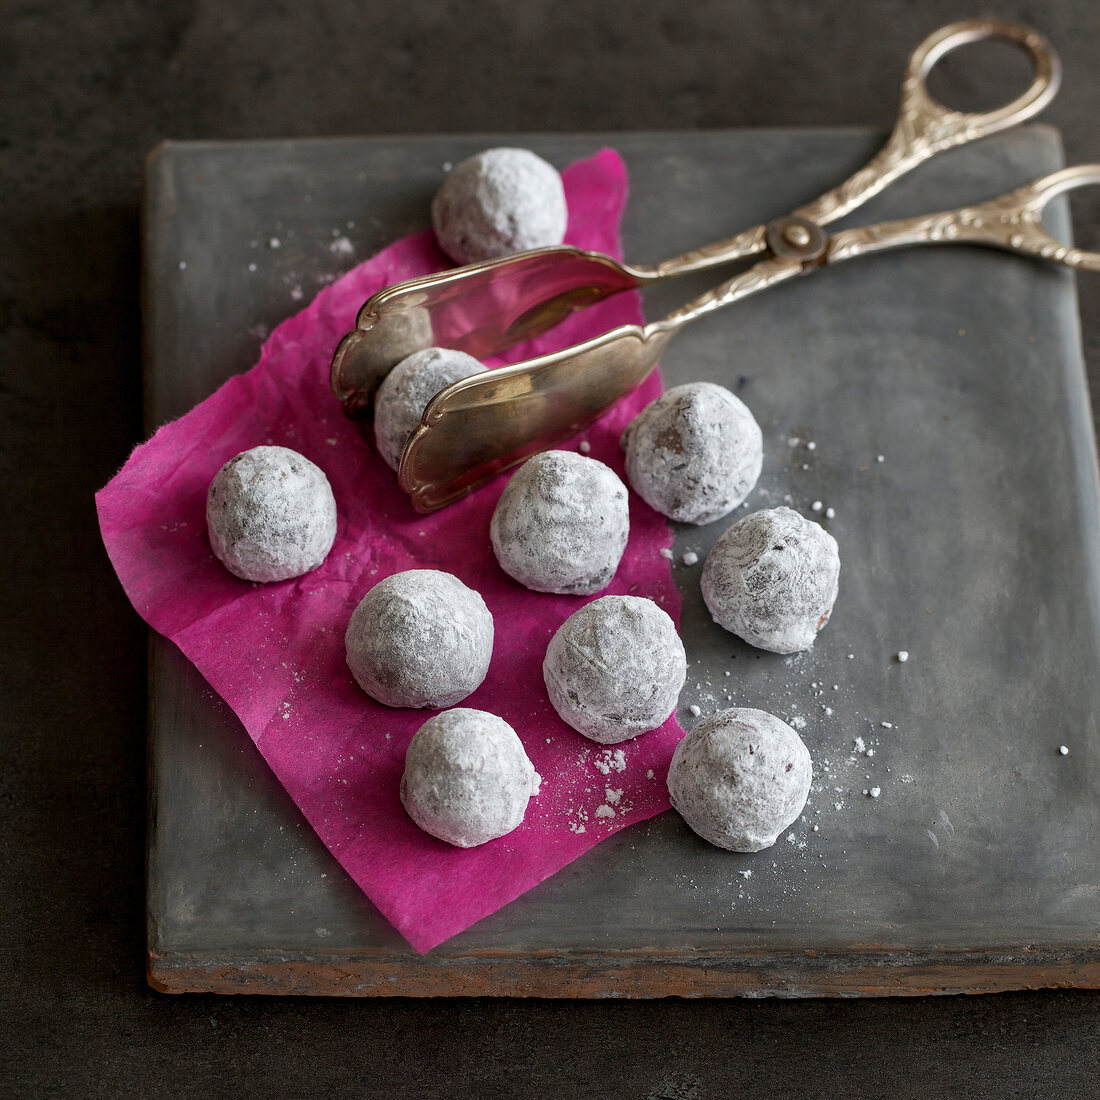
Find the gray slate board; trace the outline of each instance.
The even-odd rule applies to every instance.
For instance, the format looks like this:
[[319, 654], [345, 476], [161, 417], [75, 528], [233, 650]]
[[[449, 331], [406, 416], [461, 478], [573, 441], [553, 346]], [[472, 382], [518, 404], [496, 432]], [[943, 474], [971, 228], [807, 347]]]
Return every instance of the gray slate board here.
[[[746, 857], [707, 847], [671, 813], [618, 834], [527, 895], [426, 955], [418, 957], [375, 911], [310, 831], [232, 714], [170, 643], [151, 638], [148, 937], [150, 982], [168, 991], [586, 996], [887, 994], [1100, 984], [1100, 537], [1096, 462], [1071, 273], [1007, 254], [953, 246], [866, 258], [765, 293], [687, 329], [662, 363], [667, 385], [704, 378], [732, 387], [753, 409], [765, 433], [765, 471], [749, 507], [825, 504], [842, 553], [841, 593], [832, 621], [810, 653], [786, 659], [754, 651], [710, 622], [697, 590], [699, 566], [674, 568], [684, 596], [682, 633], [692, 662], [680, 720], [736, 703], [804, 720], [816, 778], [805, 816], [772, 850]], [[145, 261], [147, 428], [179, 415], [256, 359], [262, 337], [327, 281], [397, 237], [422, 228], [444, 165], [493, 144], [527, 145], [560, 166], [609, 143], [625, 156], [633, 189], [624, 227], [627, 258], [653, 262], [787, 211], [845, 177], [881, 140], [870, 132], [820, 130], [547, 136], [507, 135], [162, 145], [147, 169]], [[1062, 165], [1057, 133], [1037, 125], [941, 157], [892, 187], [852, 220], [866, 222], [947, 208], [993, 196]], [[712, 273], [648, 291], [646, 313], [655, 318], [720, 279]], [[727, 522], [676, 530], [676, 551], [704, 554]], [[1056, 204], [1047, 221], [1065, 236], [1067, 210]], [[853, 751], [858, 736], [874, 756]]]

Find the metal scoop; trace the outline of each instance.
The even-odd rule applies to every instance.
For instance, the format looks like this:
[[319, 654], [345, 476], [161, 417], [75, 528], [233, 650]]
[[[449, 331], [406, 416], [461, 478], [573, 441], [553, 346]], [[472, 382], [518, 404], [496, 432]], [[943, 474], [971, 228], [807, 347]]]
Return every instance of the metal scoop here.
[[[429, 511], [455, 500], [521, 459], [578, 431], [633, 388], [647, 375], [675, 332], [690, 320], [815, 267], [890, 247], [953, 240], [993, 245], [1097, 270], [1098, 257], [1064, 247], [1042, 229], [1041, 209], [1056, 193], [1100, 179], [1097, 166], [1068, 169], [981, 206], [825, 236], [821, 226], [841, 218], [921, 162], [938, 153], [1019, 124], [1037, 114], [1055, 94], [1061, 74], [1058, 60], [1044, 37], [1032, 29], [994, 19], [978, 19], [943, 27], [917, 46], [905, 71], [898, 120], [884, 148], [846, 182], [788, 216], [654, 266], [627, 266], [605, 255], [566, 247], [543, 248], [410, 281], [379, 291], [361, 309], [356, 329], [342, 339], [332, 363], [332, 386], [350, 416], [369, 411], [374, 389], [390, 368], [411, 352], [431, 345], [455, 347], [482, 358], [546, 330], [570, 313], [621, 290], [763, 252], [763, 261], [659, 321], [643, 326], [626, 326], [562, 351], [465, 379], [436, 394], [403, 452], [399, 475], [417, 510]], [[927, 93], [926, 74], [945, 53], [963, 44], [992, 37], [1006, 39], [1029, 53], [1035, 69], [1032, 83], [1019, 98], [997, 110], [970, 115], [945, 108]]]

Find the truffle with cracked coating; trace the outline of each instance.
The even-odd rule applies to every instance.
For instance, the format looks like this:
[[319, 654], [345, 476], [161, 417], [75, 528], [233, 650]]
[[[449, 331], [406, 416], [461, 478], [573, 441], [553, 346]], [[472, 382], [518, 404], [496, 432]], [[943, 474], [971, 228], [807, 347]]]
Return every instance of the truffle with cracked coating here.
[[266, 444], [241, 452], [222, 466], [209, 485], [206, 504], [207, 531], [212, 551], [231, 573], [243, 579], [258, 582], [274, 582], [300, 576], [320, 566], [334, 543], [337, 529], [337, 509], [332, 489], [323, 470], [295, 450]]
[[800, 815], [806, 803], [812, 778], [812, 764], [808, 749], [793, 729], [770, 713], [750, 708], [731, 708], [699, 721], [681, 741], [674, 752], [667, 779], [671, 802], [693, 831], [712, 844], [731, 851], [754, 852], [769, 847]]
[[694, 382], [669, 389], [640, 412], [624, 431], [622, 438], [629, 484], [652, 507], [674, 521], [702, 525], [724, 516], [743, 501], [758, 480], [763, 464], [762, 432], [748, 407], [728, 389], [710, 382]]
[[392, 707], [438, 708], [450, 706], [468, 696], [482, 683], [488, 671], [494, 640], [494, 621], [480, 594], [451, 574], [439, 570], [415, 569], [396, 573], [379, 582], [364, 596], [351, 616], [345, 635], [346, 661], [359, 687], [379, 702]]
[[615, 744], [661, 726], [674, 710], [686, 677], [686, 654], [671, 617], [649, 598], [611, 594], [591, 602], [569, 616], [549, 642], [542, 666], [549, 698], [560, 717], [581, 734], [602, 744]]
[[411, 739], [406, 752], [405, 767], [400, 784], [400, 799], [410, 817], [424, 831], [456, 847], [469, 848], [508, 834], [522, 823], [530, 798], [538, 793], [541, 781], [512, 726], [494, 714], [471, 708], [455, 708], [429, 718]]
[[519, 251], [562, 243], [569, 216], [562, 181], [557, 169], [528, 149], [505, 147], [488, 149], [457, 164], [448, 174], [431, 203], [432, 226], [441, 249], [461, 265], [507, 255]]
[[837, 595], [840, 564], [836, 539], [819, 525], [786, 507], [757, 511], [735, 522], [720, 536], [707, 557], [701, 576], [702, 596], [715, 621], [750, 644], [782, 655], [808, 649], [829, 619]]
[[376, 444], [383, 459], [395, 472], [398, 468], [405, 442], [420, 423], [425, 407], [438, 392], [455, 382], [486, 369], [480, 361], [464, 352], [447, 348], [431, 347], [413, 353], [399, 362], [383, 379], [375, 395], [374, 431]]
[[490, 523], [490, 541], [501, 568], [517, 581], [533, 591], [561, 594], [590, 594], [605, 588], [614, 576], [625, 549], [629, 532], [629, 507], [626, 487], [612, 469], [597, 460], [571, 451], [549, 450], [529, 458], [514, 474], [497, 502]]

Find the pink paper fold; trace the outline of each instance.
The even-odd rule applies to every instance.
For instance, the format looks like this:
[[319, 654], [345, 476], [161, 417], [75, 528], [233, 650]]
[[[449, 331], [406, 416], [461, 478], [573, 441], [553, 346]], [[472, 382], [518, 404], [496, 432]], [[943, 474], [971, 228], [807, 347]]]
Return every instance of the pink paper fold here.
[[[435, 515], [417, 516], [377, 452], [344, 416], [327, 383], [331, 353], [366, 297], [387, 284], [449, 266], [428, 232], [400, 240], [323, 290], [306, 309], [281, 324], [264, 345], [258, 364], [141, 445], [96, 499], [104, 543], [127, 595], [148, 624], [174, 642], [230, 705], [298, 807], [349, 874], [416, 950], [423, 952], [503, 906], [616, 831], [669, 808], [664, 779], [672, 751], [683, 733], [673, 716], [658, 730], [608, 750], [589, 741], [560, 721], [547, 699], [540, 668], [547, 642], [566, 617], [590, 599], [536, 594], [515, 583], [499, 569], [488, 542], [489, 519], [506, 476]], [[429, 712], [385, 708], [359, 691], [345, 665], [343, 635], [350, 614], [363, 595], [384, 576], [413, 566], [447, 570], [481, 593], [495, 618], [496, 646], [486, 682], [461, 704], [497, 713], [516, 729], [544, 783], [523, 824], [510, 835], [474, 849], [458, 850], [421, 832], [406, 816], [397, 796], [406, 745]], [[304, 578], [258, 586], [233, 577], [212, 557], [203, 518], [207, 486], [221, 464], [244, 449], [271, 442], [296, 449], [326, 470], [341, 517], [336, 542], [324, 565]], [[570, 213], [567, 243], [619, 255], [619, 223], [627, 193], [626, 171], [616, 152], [605, 150], [563, 172]], [[609, 592], [651, 596], [678, 621], [680, 602], [667, 559], [659, 554], [672, 540], [663, 518], [631, 495], [631, 540]], [[573, 317], [554, 331], [510, 352], [509, 360], [529, 357], [642, 319], [637, 294], [622, 294]], [[657, 373], [566, 448], [587, 439], [592, 454], [623, 474], [618, 437], [633, 415], [661, 392]]]

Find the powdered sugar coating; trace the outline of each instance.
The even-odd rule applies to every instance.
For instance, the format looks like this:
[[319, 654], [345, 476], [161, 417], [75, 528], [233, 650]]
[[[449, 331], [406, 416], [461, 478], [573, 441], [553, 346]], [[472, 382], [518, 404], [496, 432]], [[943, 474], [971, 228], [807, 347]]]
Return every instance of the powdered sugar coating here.
[[769, 847], [800, 815], [806, 803], [812, 778], [812, 764], [808, 749], [794, 730], [772, 714], [749, 708], [731, 708], [700, 721], [676, 747], [666, 781], [673, 806], [696, 833], [715, 846], [738, 852], [754, 852]]
[[550, 641], [543, 661], [543, 675], [550, 700], [561, 718], [581, 734], [602, 744], [616, 744], [662, 725], [674, 709], [686, 677], [686, 654], [671, 617], [651, 600], [632, 596], [609, 595], [593, 601], [569, 616]]
[[413, 569], [394, 574], [379, 582], [364, 596], [352, 615], [345, 633], [346, 661], [357, 683], [365, 692], [384, 704], [395, 707], [433, 708], [450, 706], [471, 694], [484, 680], [491, 660], [494, 634], [493, 618], [480, 595], [449, 573], [427, 569]]
[[828, 620], [837, 595], [840, 564], [836, 540], [819, 525], [784, 507], [752, 513], [731, 525], [716, 542], [706, 560], [701, 577], [702, 596], [715, 621], [750, 644], [784, 655], [809, 648]]
[[453, 845], [467, 849], [512, 832], [523, 820], [530, 797], [538, 794], [541, 781], [513, 728], [501, 718], [484, 711], [468, 708], [456, 708], [428, 718], [409, 742], [399, 796], [409, 816], [422, 830]]
[[639, 413], [622, 435], [629, 484], [651, 507], [676, 521], [703, 525], [721, 517], [741, 503], [755, 485], [763, 465], [762, 433], [749, 408], [728, 389], [706, 381], [672, 387]]
[[569, 216], [561, 177], [554, 167], [529, 150], [504, 147], [487, 150], [463, 161], [448, 174], [432, 202], [432, 222], [439, 245], [451, 258], [462, 264], [503, 256], [518, 251], [562, 243]]
[[238, 454], [222, 466], [211, 482], [207, 493], [206, 514], [208, 537], [215, 556], [235, 575], [249, 581], [274, 582], [302, 575], [321, 565], [333, 545], [337, 528], [337, 511], [332, 489], [323, 471], [299, 452], [280, 446], [259, 446]]
[[533, 591], [563, 594], [590, 594], [608, 586], [618, 567], [629, 537], [628, 491], [616, 474], [605, 464], [575, 452], [551, 450], [533, 456], [512, 476], [493, 512], [490, 529], [492, 547], [502, 570]]
[[398, 469], [402, 450], [407, 439], [419, 424], [426, 405], [441, 390], [460, 379], [485, 371], [484, 365], [472, 356], [454, 349], [432, 347], [415, 352], [399, 362], [383, 379], [376, 394], [374, 428], [376, 445], [384, 461], [394, 470]]

